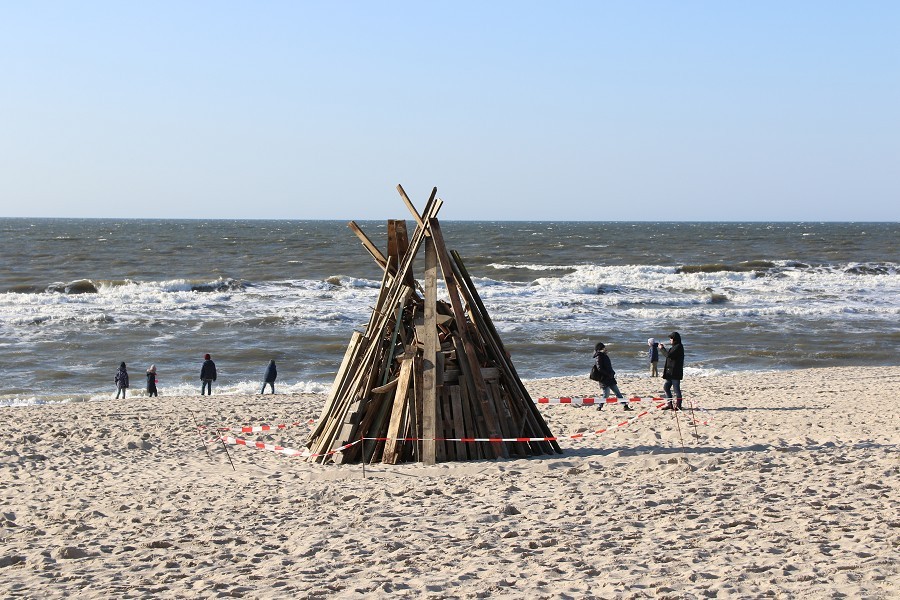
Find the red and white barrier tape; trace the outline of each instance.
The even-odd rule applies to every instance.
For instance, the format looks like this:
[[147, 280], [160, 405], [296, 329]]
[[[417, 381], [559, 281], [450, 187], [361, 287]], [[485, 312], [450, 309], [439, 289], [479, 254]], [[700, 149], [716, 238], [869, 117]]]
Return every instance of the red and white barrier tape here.
[[667, 398], [657, 397], [639, 397], [635, 396], [630, 398], [604, 397], [567, 397], [551, 398], [543, 397], [533, 400], [537, 404], [560, 404], [583, 405], [614, 404], [621, 403], [656, 402], [667, 401]]
[[[505, 442], [551, 442], [566, 439], [579, 440], [592, 435], [598, 436], [608, 432], [623, 428], [648, 415], [657, 412], [665, 406], [667, 399], [657, 397], [645, 398], [634, 397], [626, 400], [631, 402], [646, 401], [656, 401], [657, 405], [621, 421], [610, 427], [561, 436], [549, 437], [525, 437], [505, 438], [501, 437], [471, 438], [466, 437], [454, 438], [431, 438], [434, 441], [469, 443], [474, 442], [496, 443]], [[289, 456], [297, 456], [307, 458], [314, 458], [334, 455], [364, 441], [391, 441], [427, 441], [423, 438], [402, 438], [368, 437], [356, 440], [328, 452], [313, 454], [306, 448], [299, 450], [278, 445], [227, 436], [223, 436], [210, 441], [222, 441], [227, 444], [238, 445], [275, 452]], [[535, 403], [544, 404], [575, 404], [594, 405], [597, 399], [593, 398], [562, 397], [553, 399], [547, 398], [538, 398]], [[242, 433], [267, 432], [305, 424], [311, 425], [314, 420], [303, 422], [271, 426], [249, 426], [239, 428]], [[607, 403], [614, 404], [626, 399], [613, 398], [602, 399]], [[708, 421], [700, 421], [694, 418], [694, 424], [710, 425]], [[237, 428], [219, 428], [219, 431], [237, 430]], [[698, 406], [697, 410], [706, 410]], [[206, 425], [199, 428], [205, 429]]]
[[222, 427], [212, 427], [203, 425], [199, 425], [199, 429], [214, 429], [221, 432], [254, 433], [266, 432], [286, 429], [306, 425], [312, 428], [316, 421], [313, 418], [308, 420], [284, 424], [270, 425], [248, 426]]
[[236, 438], [229, 436], [224, 436], [218, 439], [227, 444], [237, 445], [275, 452], [289, 456], [297, 456], [307, 458], [314, 458], [322, 456], [329, 456], [343, 451], [361, 442], [363, 440], [358, 440], [344, 445], [339, 448], [324, 453], [312, 454], [307, 447], [302, 450], [272, 444], [268, 444], [261, 442]]

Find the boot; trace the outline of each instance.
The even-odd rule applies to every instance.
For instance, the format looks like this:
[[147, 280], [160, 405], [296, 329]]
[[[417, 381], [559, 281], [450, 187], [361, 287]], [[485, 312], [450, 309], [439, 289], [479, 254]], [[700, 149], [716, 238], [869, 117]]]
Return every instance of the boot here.
[[672, 410], [675, 408], [674, 407], [671, 401], [669, 401], [660, 409], [663, 410]]
[[682, 398], [678, 398], [676, 401], [675, 406], [675, 410], [683, 410], [682, 407]]
[[635, 409], [631, 408], [627, 403], [623, 405], [623, 410], [626, 411], [632, 411]]

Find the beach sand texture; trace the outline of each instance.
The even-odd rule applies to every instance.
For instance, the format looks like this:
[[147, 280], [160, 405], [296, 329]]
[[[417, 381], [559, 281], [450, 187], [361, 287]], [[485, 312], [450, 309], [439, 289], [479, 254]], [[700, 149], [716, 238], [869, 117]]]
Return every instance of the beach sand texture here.
[[[704, 407], [696, 441], [683, 413], [679, 422], [687, 452], [683, 454], [673, 413], [651, 412], [630, 425], [579, 440], [561, 440], [565, 455], [527, 459], [422, 465], [371, 466], [364, 477], [360, 465], [323, 466], [261, 450], [230, 446], [234, 472], [220, 443], [206, 454], [188, 408], [208, 423], [220, 425], [275, 424], [319, 417], [322, 395], [175, 397], [146, 398], [1, 409], [5, 444], [0, 453], [0, 596], [31, 598], [242, 597], [253, 598], [482, 598], [896, 598], [900, 593], [900, 425], [896, 397], [900, 384], [900, 367], [823, 369], [726, 375], [685, 380], [684, 391]], [[556, 436], [617, 425], [627, 415], [620, 409], [552, 405], [539, 407]], [[585, 377], [528, 381], [532, 397], [596, 395], [596, 385]], [[247, 438], [301, 448], [307, 430], [296, 428]], [[625, 394], [659, 394], [661, 379], [621, 377], [620, 386]]]

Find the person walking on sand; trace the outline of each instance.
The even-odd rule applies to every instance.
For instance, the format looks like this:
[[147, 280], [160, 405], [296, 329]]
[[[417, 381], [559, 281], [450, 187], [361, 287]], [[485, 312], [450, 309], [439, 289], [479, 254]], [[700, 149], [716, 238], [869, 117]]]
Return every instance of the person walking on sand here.
[[120, 395], [123, 399], [126, 398], [126, 391], [129, 386], [129, 378], [125, 362], [121, 362], [114, 379], [116, 385], [117, 391], [116, 399], [119, 399]]
[[[668, 401], [662, 410], [682, 410], [682, 395], [680, 383], [683, 378], [684, 358], [684, 348], [681, 341], [681, 337], [679, 332], [672, 332], [669, 337], [670, 345], [668, 351], [661, 342], [659, 348], [666, 358], [663, 375], [665, 381], [664, 390]], [[673, 386], [675, 393], [675, 401], [674, 406], [672, 400], [672, 390]]]
[[158, 397], [156, 373], [156, 369], [155, 365], [151, 365], [146, 373], [147, 387], [147, 397]]
[[599, 383], [602, 388], [603, 396], [597, 410], [602, 410], [605, 404], [605, 400], [609, 395], [611, 389], [614, 392], [616, 397], [622, 401], [624, 411], [630, 411], [634, 410], [628, 404], [618, 387], [611, 361], [607, 353], [605, 346], [602, 342], [598, 342], [595, 347], [595, 352], [593, 356], [595, 363], [600, 375]]
[[208, 353], [204, 355], [204, 361], [201, 368], [200, 378], [202, 382], [201, 391], [202, 396], [208, 389], [208, 395], [212, 395], [212, 382], [217, 379], [217, 371], [215, 363], [211, 360], [211, 356]]
[[261, 389], [260, 394], [264, 394], [265, 387], [267, 385], [271, 386], [271, 393], [275, 395], [274, 387], [274, 383], [277, 378], [277, 370], [276, 365], [274, 360], [270, 360], [265, 372], [264, 377], [264, 381]]
[[655, 338], [649, 338], [648, 343], [649, 349], [648, 354], [650, 365], [651, 377], [658, 377], [658, 372], [657, 368], [659, 357], [658, 344]]

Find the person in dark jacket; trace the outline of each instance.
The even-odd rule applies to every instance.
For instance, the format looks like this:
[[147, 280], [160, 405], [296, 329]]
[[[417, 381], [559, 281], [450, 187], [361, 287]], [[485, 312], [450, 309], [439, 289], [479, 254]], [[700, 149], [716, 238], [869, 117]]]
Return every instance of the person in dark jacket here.
[[127, 371], [125, 362], [121, 362], [114, 379], [117, 389], [116, 399], [120, 398], [120, 393], [123, 400], [126, 396], [126, 391], [129, 386], [129, 377]]
[[205, 354], [201, 370], [200, 377], [202, 382], [201, 395], [203, 395], [208, 389], [208, 394], [212, 396], [212, 382], [217, 379], [217, 371], [215, 363], [211, 359], [210, 354]]
[[602, 388], [603, 396], [597, 410], [602, 410], [605, 404], [605, 400], [609, 395], [611, 389], [623, 405], [623, 410], [628, 411], [634, 410], [628, 404], [618, 387], [615, 377], [615, 372], [612, 367], [610, 358], [608, 356], [605, 346], [602, 342], [598, 342], [595, 347], [595, 352], [593, 356], [596, 366], [600, 373], [600, 378], [599, 383]]
[[146, 373], [147, 387], [147, 393], [148, 397], [158, 396], [156, 374], [156, 369], [155, 365], [151, 365]]
[[651, 377], [658, 377], [658, 368], [657, 368], [659, 357], [658, 349], [659, 345], [655, 338], [649, 338], [648, 343], [649, 349], [648, 354], [650, 365]]
[[[663, 373], [663, 377], [665, 381], [664, 388], [664, 392], [669, 400], [662, 410], [682, 410], [682, 395], [680, 383], [683, 378], [684, 358], [684, 348], [681, 341], [681, 337], [679, 332], [672, 332], [669, 337], [670, 345], [668, 351], [661, 342], [659, 348], [666, 358]], [[675, 404], [672, 403], [672, 390], [673, 386], [675, 393]]]
[[264, 381], [261, 389], [260, 394], [264, 394], [264, 391], [267, 384], [271, 386], [271, 393], [274, 394], [274, 383], [277, 378], [277, 370], [276, 365], [274, 360], [270, 360], [265, 372], [264, 377]]

